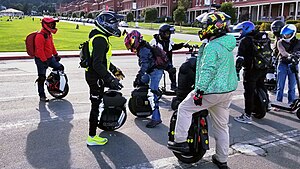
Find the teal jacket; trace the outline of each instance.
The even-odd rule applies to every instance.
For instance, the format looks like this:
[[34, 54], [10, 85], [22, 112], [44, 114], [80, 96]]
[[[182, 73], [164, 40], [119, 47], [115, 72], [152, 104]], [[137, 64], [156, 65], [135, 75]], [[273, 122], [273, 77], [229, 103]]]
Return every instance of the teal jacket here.
[[236, 71], [234, 63], [233, 49], [235, 48], [236, 42], [235, 38], [230, 35], [224, 35], [224, 36], [214, 39], [204, 46], [203, 44], [199, 50], [199, 57], [197, 57], [196, 72], [195, 91], [199, 89], [205, 93], [203, 94], [214, 94], [227, 93], [236, 90], [238, 82]]

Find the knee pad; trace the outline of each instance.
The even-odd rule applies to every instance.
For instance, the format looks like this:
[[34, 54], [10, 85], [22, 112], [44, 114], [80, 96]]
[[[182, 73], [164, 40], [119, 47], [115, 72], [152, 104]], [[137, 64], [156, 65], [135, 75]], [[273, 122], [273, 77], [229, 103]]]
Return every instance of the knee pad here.
[[46, 76], [44, 75], [38, 75], [38, 79], [35, 81], [40, 85], [44, 85], [45, 79], [46, 81]]

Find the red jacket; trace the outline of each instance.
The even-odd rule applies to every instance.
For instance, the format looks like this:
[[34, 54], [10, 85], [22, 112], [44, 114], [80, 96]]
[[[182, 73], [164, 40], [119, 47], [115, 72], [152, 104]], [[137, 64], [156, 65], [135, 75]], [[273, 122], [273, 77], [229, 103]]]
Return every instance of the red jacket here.
[[[40, 33], [37, 34], [35, 38], [35, 56], [39, 58], [43, 62], [47, 60], [47, 59], [52, 57], [53, 55], [57, 55], [57, 52], [54, 45], [52, 35], [51, 33], [47, 31], [43, 28], [42, 28], [40, 32]], [[48, 38], [45, 38], [45, 34], [46, 36]]]

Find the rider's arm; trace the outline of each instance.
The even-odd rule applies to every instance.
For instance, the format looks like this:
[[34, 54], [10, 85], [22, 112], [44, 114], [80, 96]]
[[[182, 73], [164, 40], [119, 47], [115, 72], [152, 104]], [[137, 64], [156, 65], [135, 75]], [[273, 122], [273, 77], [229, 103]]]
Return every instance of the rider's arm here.
[[52, 55], [57, 56], [58, 54], [56, 49], [54, 43], [52, 36], [51, 37], [51, 41], [52, 51]]
[[45, 54], [45, 42], [46, 40], [43, 34], [39, 33], [38, 33], [35, 38], [35, 53], [36, 57], [37, 57], [43, 62], [44, 62], [48, 59], [47, 58]]
[[140, 70], [138, 72], [139, 75], [143, 75], [149, 70], [150, 66], [150, 60], [151, 62], [150, 58], [152, 58], [152, 55], [150, 49], [149, 49], [145, 47], [143, 48], [139, 51], [139, 60]]
[[104, 78], [109, 72], [107, 71], [106, 64], [105, 66], [103, 62], [106, 58], [106, 54], [108, 46], [107, 42], [106, 41], [103, 37], [95, 37], [92, 43], [93, 47], [92, 56], [92, 66], [93, 68], [97, 73], [100, 77], [100, 78]]
[[214, 77], [215, 79], [216, 70], [217, 64], [216, 66], [217, 56], [218, 58], [216, 49], [213, 48], [215, 47], [208, 44], [205, 48], [201, 59], [201, 65], [196, 65], [200, 67], [198, 69], [199, 77], [200, 77], [196, 83], [195, 84], [195, 90], [199, 89], [202, 91], [206, 91]]
[[287, 52], [282, 44], [282, 40], [279, 40], [277, 44], [277, 48], [279, 53], [281, 57], [288, 57], [289, 55], [289, 53]]

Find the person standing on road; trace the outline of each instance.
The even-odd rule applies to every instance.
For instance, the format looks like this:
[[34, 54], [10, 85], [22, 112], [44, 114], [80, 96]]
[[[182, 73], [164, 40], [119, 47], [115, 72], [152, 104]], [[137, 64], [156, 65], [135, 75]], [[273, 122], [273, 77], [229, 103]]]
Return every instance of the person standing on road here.
[[176, 74], [176, 69], [173, 65], [172, 58], [173, 52], [171, 51], [182, 49], [180, 48], [186, 47], [184, 43], [175, 44], [171, 38], [171, 34], [174, 34], [175, 32], [175, 28], [172, 26], [168, 24], [162, 24], [159, 29], [159, 34], [154, 34], [153, 36], [154, 38], [150, 41], [150, 45], [156, 45], [165, 51], [170, 62], [170, 64], [167, 69], [168, 75], [169, 73], [169, 78], [171, 82], [171, 90], [175, 91], [176, 89], [177, 91]]
[[[237, 121], [242, 123], [251, 124], [252, 122], [252, 117], [251, 117], [253, 110], [254, 106], [254, 102], [255, 92], [256, 88], [261, 88], [268, 95], [266, 87], [265, 89], [264, 81], [268, 70], [267, 68], [263, 69], [257, 68], [254, 63], [255, 61], [255, 57], [259, 55], [255, 48], [254, 40], [262, 39], [262, 37], [270, 42], [270, 40], [261, 32], [255, 29], [255, 25], [249, 21], [245, 21], [240, 23], [234, 27], [234, 29], [241, 32], [240, 38], [242, 38], [239, 44], [236, 63], [236, 68], [238, 73], [243, 66], [244, 68], [243, 78], [245, 107], [244, 113], [240, 116], [233, 118]], [[271, 49], [271, 47], [268, 48]]]
[[238, 82], [234, 62], [233, 50], [236, 44], [236, 39], [230, 35], [225, 35], [228, 31], [228, 22], [231, 18], [223, 12], [212, 12], [210, 13], [204, 13], [196, 18], [200, 23], [202, 30], [199, 34], [201, 40], [208, 39], [209, 41], [204, 48], [204, 49], [197, 59], [196, 68], [196, 74], [195, 89], [189, 93], [187, 97], [179, 104], [175, 129], [175, 142], [168, 145], [170, 149], [177, 151], [186, 152], [190, 151], [187, 141], [188, 133], [192, 120], [193, 113], [206, 109], [208, 109], [211, 118], [214, 136], [216, 140], [216, 154], [212, 156], [212, 161], [221, 169], [228, 169], [227, 163], [229, 147], [229, 129], [228, 125], [229, 121], [229, 107], [231, 103], [233, 94], [231, 93], [236, 90]]
[[86, 68], [85, 77], [87, 83], [89, 87], [91, 106], [89, 121], [89, 133], [88, 137], [86, 141], [87, 145], [91, 146], [96, 145], [102, 145], [106, 144], [108, 140], [107, 138], [103, 138], [95, 134], [98, 126], [99, 107], [103, 97], [104, 91], [104, 87], [108, 87], [114, 90], [119, 90], [123, 87], [118, 80], [122, 80], [125, 77], [122, 71], [111, 63], [112, 49], [111, 43], [109, 41], [109, 37], [113, 36], [120, 37], [122, 32], [118, 28], [118, 20], [120, 16], [114, 12], [109, 11], [105, 11], [100, 13], [95, 19], [95, 29], [91, 30], [89, 34], [90, 43], [89, 44], [89, 49], [91, 52], [91, 61], [88, 68]]
[[151, 121], [145, 126], [148, 128], [153, 128], [155, 127], [162, 122], [159, 109], [159, 102], [157, 94], [159, 85], [163, 72], [163, 70], [155, 67], [154, 60], [150, 47], [149, 43], [148, 43], [144, 40], [143, 40], [142, 36], [139, 31], [133, 30], [132, 32], [128, 33], [124, 40], [126, 48], [137, 54], [138, 58], [138, 63], [140, 67], [140, 68], [133, 84], [134, 87], [136, 87], [144, 85], [149, 83], [150, 82], [149, 86], [153, 94], [154, 109], [152, 112], [152, 116]]
[[38, 78], [36, 81], [38, 85], [38, 91], [40, 99], [40, 101], [47, 102], [50, 100], [46, 97], [44, 89], [44, 85], [46, 78], [46, 71], [48, 67], [51, 67], [58, 70], [64, 70], [64, 66], [63, 65], [59, 63], [60, 57], [59, 57], [53, 42], [52, 34], [53, 34], [57, 33], [56, 22], [59, 22], [59, 20], [49, 17], [45, 17], [41, 20], [42, 28], [36, 35], [34, 43], [35, 43], [35, 56], [34, 58], [36, 66], [37, 66]]
[[[282, 102], [283, 100], [284, 87], [285, 85], [286, 77], [288, 77], [288, 105], [292, 105], [295, 99], [295, 95], [296, 79], [295, 74], [292, 72], [291, 67], [291, 63], [289, 58], [291, 54], [295, 52], [300, 51], [300, 42], [296, 37], [297, 29], [295, 25], [291, 24], [286, 24], [281, 30], [280, 35], [283, 37], [277, 42], [277, 47], [279, 55], [279, 63], [277, 67], [277, 88], [276, 99], [278, 102]], [[298, 69], [298, 65], [297, 64], [296, 69]], [[274, 109], [277, 110], [279, 109]]]

